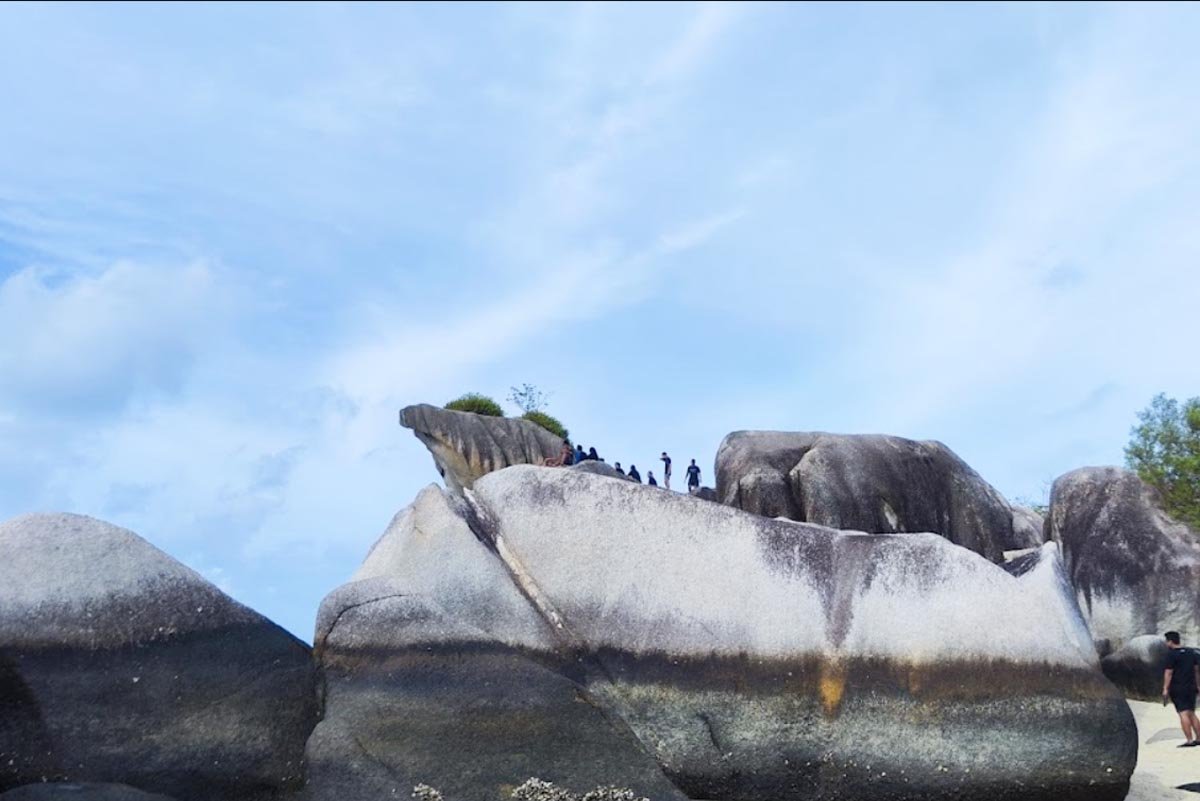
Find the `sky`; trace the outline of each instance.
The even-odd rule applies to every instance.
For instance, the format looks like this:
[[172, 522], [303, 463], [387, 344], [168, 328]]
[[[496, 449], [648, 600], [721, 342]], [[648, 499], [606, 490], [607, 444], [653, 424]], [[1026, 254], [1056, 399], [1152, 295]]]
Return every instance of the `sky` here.
[[426, 450], [396, 422], [399, 407], [479, 391], [503, 401], [514, 384], [535, 383], [576, 440], [646, 474], [666, 448], [680, 465], [695, 457], [710, 485], [717, 444], [730, 430], [771, 429], [891, 434], [945, 442], [1008, 497], [1043, 501], [1053, 478], [1080, 465], [1118, 464], [1136, 414], [1156, 394], [1200, 396], [1196, 353], [1200, 266], [1200, 5], [315, 5], [3, 5], [0, 9], [0, 519], [31, 511], [78, 511], [130, 528], [306, 641], [322, 597], [349, 577], [393, 515], [438, 477]]

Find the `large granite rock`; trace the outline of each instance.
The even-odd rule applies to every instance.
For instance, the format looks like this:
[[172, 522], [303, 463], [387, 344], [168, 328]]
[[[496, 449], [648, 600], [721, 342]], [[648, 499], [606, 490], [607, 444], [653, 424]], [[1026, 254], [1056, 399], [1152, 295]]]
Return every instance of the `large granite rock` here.
[[86, 517], [62, 514], [22, 516], [0, 524], [0, 711], [0, 789], [47, 780], [124, 783], [187, 800], [269, 798], [300, 783], [303, 744], [315, 720], [314, 674], [307, 646], [129, 531]]
[[1164, 675], [1169, 649], [1163, 635], [1151, 634], [1131, 638], [1119, 649], [1103, 658], [1101, 662], [1103, 673], [1125, 693], [1127, 697], [1148, 701], [1158, 701], [1161, 697]]
[[1003, 497], [945, 445], [938, 442], [919, 442], [891, 436], [793, 432], [739, 431], [726, 436], [719, 448], [716, 461], [717, 495], [722, 503], [767, 517], [779, 517], [831, 527], [883, 533], [934, 532], [995, 562], [1003, 561], [1003, 551], [1030, 547], [1028, 534], [1014, 534], [1013, 510]]
[[158, 794], [147, 793], [127, 785], [119, 784], [89, 784], [48, 782], [22, 786], [4, 793], [0, 794], [0, 801], [174, 801], [170, 797]]
[[1177, 629], [1187, 643], [1200, 643], [1200, 534], [1170, 517], [1162, 508], [1157, 492], [1132, 472], [1113, 467], [1087, 467], [1060, 476], [1053, 484], [1049, 515], [1050, 538], [1061, 545], [1068, 573], [1101, 657], [1116, 651], [1135, 636]]
[[[474, 514], [462, 500], [430, 486], [394, 521], [350, 582], [329, 595], [321, 606], [314, 640], [324, 679], [324, 716], [308, 742], [306, 798], [322, 801], [408, 797], [416, 784], [429, 783], [451, 799], [507, 800], [514, 787], [535, 776], [580, 793], [608, 783], [631, 787], [654, 801], [684, 801], [625, 723], [611, 716], [574, 675], [581, 669], [559, 652], [553, 624], [541, 617], [493, 550], [477, 538], [467, 522]], [[601, 477], [588, 476], [603, 483], [628, 484]]]
[[488, 416], [450, 410], [426, 404], [407, 406], [400, 411], [400, 424], [412, 430], [417, 438], [429, 449], [439, 473], [451, 490], [470, 488], [475, 480], [490, 472], [518, 464], [541, 464], [544, 459], [559, 457], [563, 440], [528, 420]]
[[[934, 534], [868, 535], [764, 518], [727, 507], [578, 471], [517, 466], [480, 478], [461, 500], [432, 487], [395, 521], [352, 581], [323, 604], [316, 642], [326, 681], [325, 716], [308, 748], [316, 797], [333, 798], [370, 776], [370, 797], [405, 792], [414, 780], [490, 798], [532, 773], [579, 791], [598, 782], [624, 784], [655, 798], [672, 792], [655, 782], [651, 762], [692, 798], [786, 801], [790, 799], [1121, 799], [1136, 759], [1136, 728], [1121, 695], [1103, 678], [1053, 544], [1030, 557], [1018, 577]], [[495, 744], [513, 739], [508, 753]]]

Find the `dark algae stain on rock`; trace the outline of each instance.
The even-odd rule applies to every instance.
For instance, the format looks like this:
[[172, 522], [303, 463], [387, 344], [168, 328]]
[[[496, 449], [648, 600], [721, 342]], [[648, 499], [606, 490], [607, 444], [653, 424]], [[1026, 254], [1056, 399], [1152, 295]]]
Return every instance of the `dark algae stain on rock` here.
[[[274, 624], [220, 592], [216, 587], [130, 532], [90, 518], [73, 515], [29, 515], [0, 524], [0, 659], [7, 705], [16, 712], [0, 728], [0, 775], [9, 786], [54, 779], [88, 783], [124, 783], [180, 799], [264, 799], [300, 788], [303, 745], [316, 720], [316, 700], [311, 649]], [[31, 733], [14, 744], [5, 731], [14, 725]]]

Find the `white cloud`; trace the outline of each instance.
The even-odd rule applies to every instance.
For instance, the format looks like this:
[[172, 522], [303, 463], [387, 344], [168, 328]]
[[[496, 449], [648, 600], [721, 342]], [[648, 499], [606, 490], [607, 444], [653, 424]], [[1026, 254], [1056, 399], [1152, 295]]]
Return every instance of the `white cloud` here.
[[69, 408], [80, 412], [118, 409], [136, 393], [158, 393], [178, 390], [208, 330], [219, 330], [220, 294], [209, 266], [199, 262], [181, 267], [158, 267], [122, 262], [93, 275], [70, 275], [33, 267], [11, 274], [0, 287], [0, 404], [46, 409]]

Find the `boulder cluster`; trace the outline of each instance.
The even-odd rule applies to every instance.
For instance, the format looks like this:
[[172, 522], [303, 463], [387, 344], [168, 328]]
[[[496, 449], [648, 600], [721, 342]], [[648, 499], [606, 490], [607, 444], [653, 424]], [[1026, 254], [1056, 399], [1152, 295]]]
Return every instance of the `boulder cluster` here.
[[1129, 472], [1087, 467], [1055, 481], [1047, 520], [1009, 503], [945, 445], [893, 437], [738, 431], [721, 443], [709, 499], [636, 485], [593, 463], [567, 469], [536, 466], [561, 444], [532, 423], [418, 406], [401, 411], [401, 420], [429, 449], [446, 486], [430, 485], [394, 518], [353, 576], [320, 605], [312, 649], [129, 531], [76, 515], [26, 515], [0, 524], [0, 799], [349, 801], [436, 796], [452, 801], [549, 798], [750, 801], [952, 799], [1122, 799], [1137, 758], [1136, 728], [1124, 698], [1154, 695], [1163, 629], [1200, 637], [1200, 538], [1164, 513], [1153, 492]]

